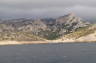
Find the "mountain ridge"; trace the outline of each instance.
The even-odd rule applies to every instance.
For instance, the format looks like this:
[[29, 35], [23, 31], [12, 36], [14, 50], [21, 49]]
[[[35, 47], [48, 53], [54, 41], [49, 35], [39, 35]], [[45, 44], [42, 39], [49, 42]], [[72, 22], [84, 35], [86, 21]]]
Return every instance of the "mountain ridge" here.
[[[86, 27], [89, 27], [87, 26], [92, 27], [89, 25], [94, 25], [86, 21], [81, 18], [76, 16], [74, 13], [70, 13], [70, 14], [56, 18], [51, 18], [37, 19], [33, 20], [35, 19], [25, 19], [27, 18], [16, 19], [8, 20], [0, 21], [0, 38], [1, 42], [3, 40], [9, 40], [24, 41], [39, 41], [43, 40], [41, 41], [54, 40], [61, 39], [61, 37], [66, 36], [69, 34], [69, 35], [73, 33], [76, 33], [78, 29], [84, 28], [87, 29]], [[82, 33], [84, 34], [83, 31]], [[76, 36], [75, 34], [74, 37]], [[81, 31], [80, 29], [79, 31]], [[88, 29], [87, 31], [89, 31]]]

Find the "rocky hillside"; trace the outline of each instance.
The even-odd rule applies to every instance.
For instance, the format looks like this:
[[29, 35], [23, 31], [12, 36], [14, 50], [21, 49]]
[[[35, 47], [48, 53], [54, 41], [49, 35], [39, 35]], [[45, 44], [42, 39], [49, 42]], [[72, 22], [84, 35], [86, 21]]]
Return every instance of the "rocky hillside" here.
[[57, 39], [57, 40], [65, 42], [67, 41], [72, 42], [91, 42], [89, 41], [93, 42], [91, 41], [95, 42], [96, 40], [96, 24], [91, 25], [93, 24], [89, 25], [89, 26], [77, 29], [76, 31], [63, 36]]
[[72, 13], [70, 13], [70, 14], [56, 18], [51, 18], [37, 19], [33, 20], [35, 19], [28, 19], [24, 18], [16, 19], [6, 20], [0, 21], [0, 40], [19, 40], [23, 41], [27, 40], [31, 41], [36, 40], [54, 40], [63, 36], [67, 36], [69, 34], [78, 32], [76, 31], [83, 28], [86, 28], [91, 24], [78, 17], [74, 14]]

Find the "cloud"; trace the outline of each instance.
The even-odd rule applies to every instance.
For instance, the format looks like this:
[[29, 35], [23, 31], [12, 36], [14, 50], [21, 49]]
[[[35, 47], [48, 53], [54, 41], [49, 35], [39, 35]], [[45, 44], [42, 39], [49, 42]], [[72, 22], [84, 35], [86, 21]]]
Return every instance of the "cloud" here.
[[6, 18], [11, 17], [27, 17], [25, 16], [30, 17], [35, 16], [42, 17], [46, 16], [53, 17], [58, 16], [62, 15], [61, 16], [67, 13], [73, 12], [80, 16], [85, 18], [88, 17], [92, 17], [96, 16], [95, 14], [96, 8], [96, 0], [0, 0], [0, 14], [3, 14], [1, 15], [0, 15], [1, 19], [3, 16], [4, 18], [8, 17]]

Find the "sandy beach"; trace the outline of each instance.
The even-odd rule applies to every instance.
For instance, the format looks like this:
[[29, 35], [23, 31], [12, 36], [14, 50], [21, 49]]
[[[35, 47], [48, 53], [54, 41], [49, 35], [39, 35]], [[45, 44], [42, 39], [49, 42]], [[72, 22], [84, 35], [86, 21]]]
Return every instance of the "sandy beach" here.
[[29, 44], [42, 44], [55, 43], [84, 43], [82, 42], [86, 43], [90, 43], [94, 42], [95, 44], [96, 41], [79, 41], [75, 40], [77, 41], [71, 39], [69, 40], [63, 40], [65, 41], [59, 40], [55, 40], [43, 41], [0, 41], [0, 45], [16, 45]]

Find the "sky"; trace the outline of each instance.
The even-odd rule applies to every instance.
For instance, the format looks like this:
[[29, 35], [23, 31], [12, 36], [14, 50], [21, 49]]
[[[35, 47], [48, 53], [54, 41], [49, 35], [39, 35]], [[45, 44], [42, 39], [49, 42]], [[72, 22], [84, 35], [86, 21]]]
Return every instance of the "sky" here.
[[20, 18], [24, 17], [29, 18], [35, 17], [33, 18], [38, 17], [38, 18], [43, 17], [55, 17], [62, 16], [64, 15], [72, 12], [76, 14], [76, 15], [86, 19], [92, 18], [92, 19], [94, 18], [95, 20], [96, 14], [96, 0], [0, 0], [0, 18], [5, 18], [3, 19], [8, 18]]

